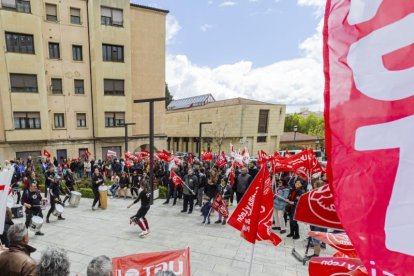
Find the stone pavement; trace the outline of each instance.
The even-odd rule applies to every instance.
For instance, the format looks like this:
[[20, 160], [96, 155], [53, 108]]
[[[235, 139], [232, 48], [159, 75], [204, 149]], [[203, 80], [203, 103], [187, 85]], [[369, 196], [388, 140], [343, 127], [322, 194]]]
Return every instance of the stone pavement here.
[[[247, 275], [252, 246], [241, 238], [238, 231], [231, 227], [213, 224], [218, 214], [213, 215], [211, 219], [212, 224], [203, 226], [199, 210], [194, 210], [193, 214], [180, 213], [182, 201], [177, 202], [177, 206], [163, 205], [163, 200], [156, 200], [147, 215], [151, 230], [150, 234], [144, 239], [138, 237], [139, 231], [138, 226], [129, 225], [129, 217], [136, 213], [140, 203], [127, 210], [126, 206], [133, 200], [129, 199], [109, 199], [108, 209], [92, 211], [91, 206], [92, 200], [82, 198], [79, 206], [75, 208], [67, 207], [64, 213], [65, 221], [57, 221], [53, 215], [49, 224], [44, 223], [42, 230], [46, 236], [36, 236], [30, 231], [30, 244], [39, 250], [32, 255], [38, 261], [41, 251], [51, 244], [67, 249], [71, 264], [71, 275], [86, 275], [86, 267], [92, 258], [99, 255], [114, 257], [146, 252], [152, 252], [181, 249], [189, 246], [191, 250], [191, 265], [192, 275]], [[252, 274], [256, 276], [267, 275], [293, 276], [300, 275], [308, 275], [307, 268], [291, 256], [291, 251], [294, 245], [293, 239], [285, 238], [277, 248], [269, 243], [258, 243], [255, 250]], [[294, 242], [296, 247], [302, 254], [305, 250], [305, 226], [301, 224], [302, 239]], [[322, 255], [332, 254], [332, 250], [322, 251]], [[14, 222], [25, 222], [23, 217]]]

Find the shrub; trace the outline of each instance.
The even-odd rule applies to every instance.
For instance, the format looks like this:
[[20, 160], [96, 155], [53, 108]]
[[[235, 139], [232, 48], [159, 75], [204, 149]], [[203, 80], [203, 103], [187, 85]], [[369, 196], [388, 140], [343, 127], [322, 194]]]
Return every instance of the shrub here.
[[165, 199], [167, 197], [168, 189], [166, 186], [159, 186], [159, 198], [161, 199]]
[[79, 191], [82, 195], [83, 198], [94, 198], [94, 196], [93, 192], [91, 188], [80, 188]]

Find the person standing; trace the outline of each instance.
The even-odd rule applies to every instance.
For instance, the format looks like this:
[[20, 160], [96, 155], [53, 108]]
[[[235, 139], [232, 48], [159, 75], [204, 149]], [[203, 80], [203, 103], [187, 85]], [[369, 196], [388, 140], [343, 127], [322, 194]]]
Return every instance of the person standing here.
[[280, 234], [282, 234], [286, 233], [285, 225], [284, 216], [285, 211], [288, 204], [289, 188], [285, 185], [283, 181], [279, 180], [278, 179], [277, 185], [278, 185], [275, 191], [274, 198], [274, 208], [273, 217], [275, 222], [275, 226], [271, 229], [276, 230], [280, 230]]
[[196, 187], [198, 180], [194, 173], [193, 169], [189, 169], [187, 174], [184, 178], [184, 180], [183, 180], [185, 184], [183, 190], [184, 199], [183, 202], [183, 210], [180, 212], [184, 213], [187, 212], [187, 208], [188, 210], [188, 214], [191, 214], [193, 210], [195, 191], [194, 193], [194, 188]]
[[67, 200], [70, 199], [71, 195], [71, 192], [74, 191], [75, 180], [74, 177], [73, 173], [71, 169], [70, 168], [67, 172], [65, 179], [65, 183], [66, 187], [65, 191], [66, 195], [63, 201], [63, 206]]
[[53, 182], [54, 184], [55, 178], [55, 167], [54, 169], [53, 165], [50, 165], [48, 170], [45, 174], [45, 197], [49, 196], [48, 195], [48, 192]]
[[133, 174], [131, 180], [131, 195], [134, 199], [134, 193], [135, 191], [137, 198], [139, 194], [138, 195], [139, 188], [140, 176], [139, 176], [137, 171], [135, 170], [134, 169]]
[[94, 173], [92, 176], [92, 188], [94, 195], [94, 200], [92, 206], [92, 210], [95, 210], [95, 206], [98, 202], [99, 200], [99, 204], [98, 207], [100, 207], [100, 201], [99, 186], [103, 184], [103, 177], [100, 173], [98, 168], [95, 168]]
[[294, 239], [298, 239], [300, 238], [299, 231], [299, 227], [298, 223], [295, 219], [294, 221], [294, 216], [299, 199], [304, 193], [303, 187], [302, 183], [300, 179], [295, 180], [295, 189], [291, 191], [291, 192], [288, 199], [288, 203], [290, 204], [289, 211], [290, 231], [290, 232], [287, 236], [287, 237], [291, 237]]
[[149, 234], [149, 225], [147, 220], [145, 217], [150, 208], [151, 194], [148, 190], [148, 185], [147, 180], [143, 180], [142, 182], [141, 180], [141, 189], [142, 189], [138, 196], [138, 197], [134, 202], [127, 206], [127, 208], [129, 208], [140, 201], [141, 201], [141, 206], [140, 208], [135, 215], [130, 218], [132, 222], [133, 221], [138, 224], [138, 225], [142, 230], [142, 231], [139, 235], [140, 237], [144, 237], [145, 235]]
[[9, 242], [9, 250], [4, 252], [0, 254], [0, 275], [10, 275], [33, 276], [38, 275], [37, 272], [36, 262], [29, 255], [37, 250], [36, 249], [28, 245], [29, 239], [28, 231], [23, 223], [18, 223], [20, 224], [15, 224], [10, 227], [7, 234]]
[[248, 174], [248, 171], [246, 167], [243, 167], [241, 170], [241, 174], [238, 175], [235, 182], [236, 188], [236, 195], [237, 203], [239, 203], [250, 185], [252, 181], [252, 177]]
[[[32, 182], [29, 187], [29, 189], [25, 190], [22, 197], [22, 202], [25, 207], [26, 219], [26, 220], [25, 224], [28, 229], [30, 225], [32, 217], [34, 216], [38, 216], [42, 218], [43, 218], [42, 209], [41, 211], [42, 198], [40, 192], [37, 188], [36, 182]], [[43, 233], [39, 231], [34, 235], [44, 235]]]
[[[56, 181], [51, 182], [51, 186], [49, 188], [50, 202], [51, 206], [48, 212], [46, 219], [46, 223], [47, 223], [51, 222], [49, 221], [50, 215], [54, 212], [56, 208], [56, 204], [59, 204], [63, 206], [63, 203], [61, 202], [60, 195], [60, 185], [57, 179]], [[58, 216], [58, 220], [64, 220], [66, 219], [62, 217], [62, 213]]]

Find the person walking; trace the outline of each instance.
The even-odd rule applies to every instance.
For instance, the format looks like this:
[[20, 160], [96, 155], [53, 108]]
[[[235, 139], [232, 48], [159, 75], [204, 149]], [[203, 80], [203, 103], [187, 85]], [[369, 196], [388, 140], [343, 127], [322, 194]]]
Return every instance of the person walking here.
[[94, 173], [92, 177], [92, 188], [94, 195], [94, 200], [92, 206], [92, 210], [95, 210], [95, 204], [99, 202], [98, 208], [99, 206], [100, 208], [100, 201], [99, 186], [103, 184], [103, 177], [100, 173], [98, 168], [95, 168]]
[[142, 232], [138, 236], [143, 237], [149, 234], [149, 225], [147, 220], [146, 217], [145, 217], [150, 208], [151, 197], [151, 193], [149, 193], [148, 185], [148, 181], [146, 179], [142, 181], [140, 185], [142, 190], [141, 191], [138, 196], [138, 198], [134, 200], [135, 201], [126, 207], [129, 208], [140, 201], [141, 201], [141, 206], [135, 215], [130, 218], [132, 223], [132, 221], [136, 223], [142, 230]]

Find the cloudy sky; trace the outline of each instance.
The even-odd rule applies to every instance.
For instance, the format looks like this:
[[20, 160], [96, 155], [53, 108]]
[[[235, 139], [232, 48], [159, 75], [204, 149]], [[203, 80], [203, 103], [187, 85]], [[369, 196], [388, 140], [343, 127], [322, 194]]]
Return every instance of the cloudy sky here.
[[326, 0], [236, 0], [230, 1], [218, 0], [132, 0], [137, 3], [167, 9], [170, 13], [167, 18], [167, 49], [166, 80], [175, 99], [211, 92], [216, 99], [225, 99], [235, 97], [242, 97], [275, 103], [287, 104], [288, 112], [299, 111], [303, 106], [315, 111], [323, 109], [322, 34], [322, 15]]

